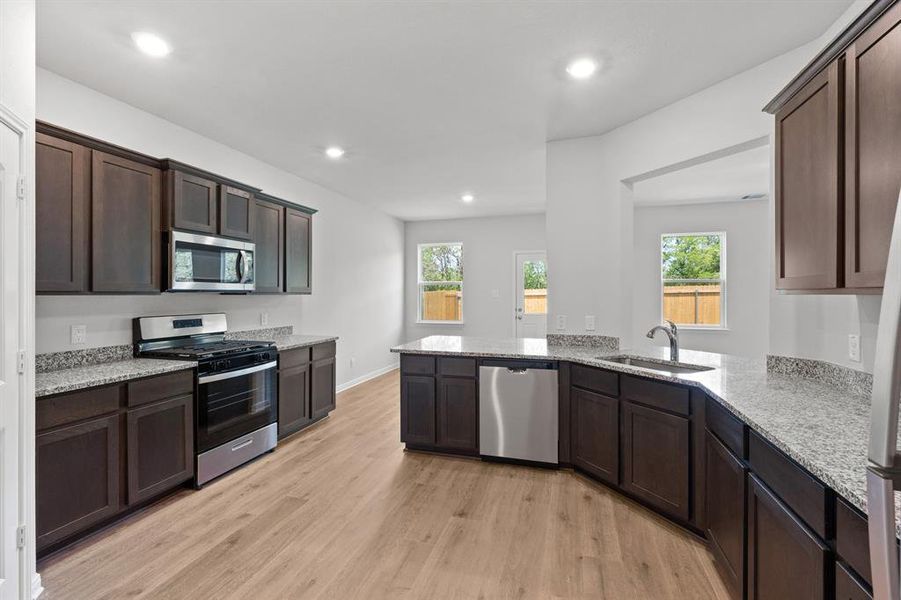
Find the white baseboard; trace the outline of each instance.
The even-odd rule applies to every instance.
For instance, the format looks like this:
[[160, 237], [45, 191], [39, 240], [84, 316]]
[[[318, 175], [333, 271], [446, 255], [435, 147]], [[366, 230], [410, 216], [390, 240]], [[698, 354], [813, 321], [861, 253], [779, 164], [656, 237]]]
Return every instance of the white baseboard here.
[[335, 391], [338, 393], [345, 391], [372, 379], [399, 368], [399, 364], [396, 362], [382, 368], [375, 370], [349, 381], [337, 386]]
[[44, 589], [42, 585], [41, 575], [39, 573], [35, 572], [32, 577], [31, 588], [31, 596], [32, 600], [35, 600], [43, 593]]

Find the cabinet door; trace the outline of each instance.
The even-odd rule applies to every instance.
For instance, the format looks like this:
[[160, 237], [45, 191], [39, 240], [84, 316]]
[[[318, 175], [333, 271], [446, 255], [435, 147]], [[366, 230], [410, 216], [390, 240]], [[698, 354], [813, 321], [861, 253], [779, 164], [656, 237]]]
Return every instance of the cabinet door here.
[[845, 149], [846, 153], [845, 230], [846, 249], [845, 281], [846, 287], [882, 287], [896, 208], [901, 187], [901, 5], [896, 4], [850, 45], [846, 53]]
[[334, 357], [312, 362], [311, 377], [311, 415], [314, 420], [324, 417], [336, 407], [336, 380], [335, 375], [336, 361]]
[[192, 478], [194, 474], [193, 395], [186, 395], [127, 411], [128, 503], [134, 505], [175, 487]]
[[312, 421], [310, 399], [310, 364], [306, 363], [301, 365], [283, 369], [279, 373], [278, 406], [278, 431], [279, 437], [283, 437], [299, 430]]
[[705, 444], [706, 466], [706, 492], [707, 538], [717, 566], [733, 598], [739, 599], [743, 598], [745, 577], [746, 521], [746, 467], [711, 433], [707, 431]]
[[420, 376], [401, 376], [401, 441], [408, 444], [422, 446], [435, 446], [436, 438], [436, 382], [434, 377]]
[[830, 552], [827, 546], [808, 528], [754, 475], [749, 475], [748, 506], [748, 599], [753, 600], [823, 600], [826, 588], [825, 579]]
[[839, 168], [841, 153], [839, 134], [839, 101], [841, 78], [839, 63], [833, 63], [809, 83], [776, 114], [776, 285], [778, 289], [832, 289], [842, 286], [840, 257], [843, 253], [838, 243], [841, 238], [839, 209], [842, 201]]
[[160, 291], [161, 185], [160, 169], [93, 150], [92, 171], [92, 289], [96, 292], [138, 292], [151, 293]]
[[471, 378], [439, 377], [437, 381], [438, 388], [437, 405], [437, 422], [436, 441], [438, 446], [444, 448], [478, 452], [479, 445], [477, 385], [476, 380]]
[[36, 436], [36, 511], [37, 545], [40, 550], [116, 514], [119, 510], [120, 447], [119, 442], [120, 420], [118, 414], [48, 431]]
[[254, 232], [255, 254], [255, 293], [280, 293], [284, 291], [284, 207], [257, 199], [255, 203], [255, 223]]
[[689, 419], [626, 402], [622, 402], [623, 438], [623, 489], [674, 516], [687, 521], [690, 515], [689, 499], [690, 475]]
[[615, 485], [619, 484], [619, 400], [577, 388], [571, 388], [572, 458], [574, 465], [598, 477]]
[[37, 227], [36, 232], [36, 292], [83, 292], [88, 290], [88, 247], [90, 184], [90, 150], [80, 145], [36, 133], [36, 191], [35, 206]]
[[298, 210], [287, 208], [285, 215], [285, 233], [286, 291], [292, 293], [306, 294], [311, 292], [311, 215]]
[[216, 234], [218, 229], [218, 183], [206, 179], [174, 170], [166, 172], [167, 200], [172, 215], [171, 226], [176, 229], [192, 231], [202, 233]]
[[220, 214], [219, 227], [219, 233], [224, 236], [245, 239], [252, 239], [254, 231], [255, 206], [253, 194], [248, 191], [223, 185], [220, 188], [220, 197], [219, 210]]

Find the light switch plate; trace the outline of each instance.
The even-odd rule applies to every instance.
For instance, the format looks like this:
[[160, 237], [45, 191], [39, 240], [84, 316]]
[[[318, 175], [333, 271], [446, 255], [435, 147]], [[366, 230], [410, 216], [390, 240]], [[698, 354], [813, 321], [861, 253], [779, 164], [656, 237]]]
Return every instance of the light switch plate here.
[[848, 339], [848, 349], [849, 359], [856, 362], [860, 362], [860, 336], [856, 334], [849, 334]]
[[564, 331], [567, 326], [567, 315], [557, 315], [557, 331]]
[[86, 325], [73, 325], [70, 329], [70, 342], [72, 345], [85, 344], [86, 342]]
[[594, 331], [596, 328], [596, 321], [594, 315], [585, 315], [585, 331]]
[[269, 323], [269, 316], [268, 312], [261, 312], [260, 315], [260, 325], [263, 326], [267, 326]]

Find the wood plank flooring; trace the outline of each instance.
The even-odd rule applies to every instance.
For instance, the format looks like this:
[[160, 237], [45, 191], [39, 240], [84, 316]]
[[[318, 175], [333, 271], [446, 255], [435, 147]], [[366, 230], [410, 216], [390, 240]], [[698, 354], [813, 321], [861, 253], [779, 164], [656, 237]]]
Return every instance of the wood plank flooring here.
[[38, 564], [47, 600], [142, 599], [450, 599], [728, 598], [704, 544], [679, 528], [613, 492], [569, 471], [554, 471], [405, 452], [399, 438], [399, 382], [396, 370], [341, 394], [332, 417], [282, 443], [275, 452], [197, 491], [184, 491]]

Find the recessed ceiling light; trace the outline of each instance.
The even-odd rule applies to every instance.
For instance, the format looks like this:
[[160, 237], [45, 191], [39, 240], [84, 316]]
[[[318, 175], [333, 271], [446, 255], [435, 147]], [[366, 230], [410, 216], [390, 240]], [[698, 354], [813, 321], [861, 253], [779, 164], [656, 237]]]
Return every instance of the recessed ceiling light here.
[[582, 58], [570, 62], [566, 68], [566, 72], [574, 79], [587, 79], [594, 75], [598, 67], [598, 63], [590, 58]]
[[337, 159], [342, 158], [346, 151], [342, 148], [337, 146], [330, 146], [325, 151], [326, 156], [332, 159]]
[[464, 194], [461, 198], [462, 201], [466, 203], [470, 203], [474, 201], [474, 195], [470, 194]]
[[146, 54], [155, 57], [162, 57], [168, 55], [171, 51], [169, 44], [157, 35], [147, 32], [136, 32], [132, 34], [132, 38], [137, 47]]

